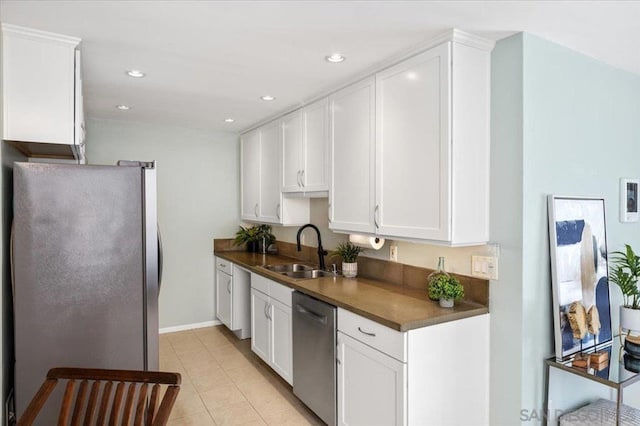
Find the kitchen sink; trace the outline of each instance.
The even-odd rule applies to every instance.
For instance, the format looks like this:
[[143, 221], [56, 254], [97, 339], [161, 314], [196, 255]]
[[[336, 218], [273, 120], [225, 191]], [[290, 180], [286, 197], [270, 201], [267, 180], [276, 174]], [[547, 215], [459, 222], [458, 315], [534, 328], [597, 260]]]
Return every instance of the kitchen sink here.
[[283, 272], [282, 274], [291, 278], [300, 279], [305, 279], [318, 278], [328, 276], [333, 276], [333, 273], [321, 270], [313, 269], [315, 270], [293, 271], [287, 272]]
[[290, 264], [267, 265], [263, 267], [271, 271], [282, 273], [297, 272], [302, 272], [311, 271], [314, 269], [312, 266], [301, 264], [295, 263]]
[[288, 277], [295, 279], [310, 279], [328, 276], [334, 276], [334, 274], [330, 272], [321, 270], [309, 265], [296, 263], [292, 263], [290, 264], [265, 265], [264, 268], [271, 271], [276, 272]]

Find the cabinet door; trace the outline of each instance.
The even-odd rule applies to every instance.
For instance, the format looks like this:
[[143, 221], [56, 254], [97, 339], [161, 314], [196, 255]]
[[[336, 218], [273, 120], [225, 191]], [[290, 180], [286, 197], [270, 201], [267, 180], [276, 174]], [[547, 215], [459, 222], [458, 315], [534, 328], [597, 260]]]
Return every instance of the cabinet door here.
[[2, 46], [4, 135], [2, 139], [17, 141], [74, 145], [74, 115], [75, 48], [81, 40], [60, 35], [49, 34], [45, 37], [36, 32], [32, 33], [21, 28], [17, 29], [3, 25], [3, 41]]
[[261, 148], [260, 195], [260, 220], [263, 222], [276, 223], [280, 223], [281, 198], [280, 183], [280, 162], [279, 158], [281, 150], [282, 138], [282, 122], [278, 120], [265, 126], [261, 130]]
[[401, 362], [358, 341], [338, 331], [337, 335], [338, 347], [338, 424], [351, 426], [368, 425], [406, 425], [406, 364]]
[[330, 228], [339, 231], [364, 232], [371, 233], [375, 232], [374, 217], [374, 178], [375, 145], [374, 136], [374, 78], [368, 78], [332, 95], [331, 100], [331, 111], [332, 123], [330, 148], [331, 162], [329, 208]]
[[285, 305], [274, 299], [270, 299], [270, 304], [269, 315], [271, 319], [271, 352], [270, 363], [273, 369], [284, 379], [290, 384], [292, 384], [292, 314], [291, 307]]
[[329, 139], [329, 109], [328, 98], [326, 98], [304, 108], [303, 112], [304, 122], [304, 144], [301, 168], [302, 168], [301, 179], [303, 187], [305, 192], [316, 191], [328, 191], [328, 173]]
[[283, 119], [282, 170], [282, 192], [298, 192], [302, 191], [301, 179], [302, 171], [301, 164], [303, 152], [302, 151], [303, 142], [302, 137], [302, 115], [301, 111], [296, 111]]
[[450, 95], [450, 43], [446, 43], [376, 74], [376, 200], [378, 213], [376, 217], [380, 235], [450, 241], [451, 204], [450, 199], [451, 176], [450, 163], [449, 101]]
[[220, 271], [216, 271], [216, 315], [219, 320], [230, 329], [232, 329], [231, 325], [232, 311], [232, 276]]
[[269, 349], [270, 347], [270, 323], [268, 315], [269, 299], [266, 295], [252, 288], [251, 293], [251, 350], [255, 353], [267, 363], [270, 363]]
[[241, 136], [241, 202], [242, 204], [241, 209], [242, 219], [256, 221], [259, 219], [260, 188], [261, 146], [261, 136], [259, 131], [255, 131]]

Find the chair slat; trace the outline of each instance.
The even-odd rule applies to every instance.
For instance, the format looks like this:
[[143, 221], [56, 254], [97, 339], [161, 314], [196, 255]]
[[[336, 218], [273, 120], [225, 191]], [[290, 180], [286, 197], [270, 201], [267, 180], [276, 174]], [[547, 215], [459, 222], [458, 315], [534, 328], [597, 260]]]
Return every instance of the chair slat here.
[[27, 407], [24, 413], [17, 423], [18, 426], [31, 426], [40, 410], [44, 405], [52, 391], [53, 391], [57, 384], [58, 379], [47, 379], [41, 386], [32, 400]]
[[91, 426], [95, 415], [98, 395], [100, 389], [101, 381], [94, 381], [92, 385], [90, 394], [85, 414], [84, 422], [84, 426]]
[[160, 406], [156, 415], [153, 420], [152, 426], [165, 426], [168, 422], [171, 411], [177, 397], [179, 391], [179, 387], [171, 385], [167, 389], [163, 398]]
[[68, 422], [69, 413], [74, 392], [75, 386], [75, 380], [69, 380], [65, 389], [64, 395], [58, 420], [58, 426], [65, 426]]
[[158, 401], [160, 388], [160, 384], [155, 384], [152, 389], [151, 398], [150, 397], [149, 407], [147, 415], [147, 426], [151, 426], [157, 409], [158, 409]]
[[147, 395], [148, 385], [147, 383], [143, 383], [140, 388], [139, 392], [138, 399], [134, 421], [134, 425], [139, 426], [143, 426], [144, 422], [145, 409], [147, 405]]
[[87, 393], [88, 381], [84, 379], [80, 384], [75, 400], [75, 405], [71, 421], [71, 426], [80, 426], [82, 414], [84, 409], [85, 403], [87, 397]]
[[110, 381], [105, 384], [104, 387], [99, 410], [96, 424], [99, 426], [103, 426], [106, 425], [106, 415], [112, 388], [114, 383]]
[[124, 392], [125, 382], [119, 382], [116, 388], [111, 411], [109, 422], [109, 426], [116, 426], [117, 424], [121, 406], [122, 406], [122, 399]]
[[121, 424], [124, 425], [129, 425], [131, 417], [133, 408], [133, 404], [135, 396], [137, 384], [132, 382], [129, 385], [125, 404]]

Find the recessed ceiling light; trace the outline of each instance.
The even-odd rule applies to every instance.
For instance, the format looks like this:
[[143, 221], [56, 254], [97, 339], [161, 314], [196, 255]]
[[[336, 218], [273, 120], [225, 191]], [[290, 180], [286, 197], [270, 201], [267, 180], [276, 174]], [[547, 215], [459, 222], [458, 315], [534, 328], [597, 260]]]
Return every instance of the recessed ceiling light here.
[[145, 77], [146, 74], [143, 72], [139, 70], [135, 70], [128, 70], [127, 73], [130, 77], [139, 78]]
[[260, 96], [263, 101], [274, 101], [276, 98], [273, 96], [269, 95]]
[[124, 105], [118, 105], [115, 107], [119, 110], [126, 111], [126, 110], [130, 110], [131, 108], [130, 106]]
[[334, 53], [330, 55], [325, 57], [326, 61], [333, 63], [338, 63], [342, 62], [347, 58], [339, 53]]
[[231, 118], [226, 118], [223, 120], [227, 123], [231, 123], [235, 122], [235, 119]]

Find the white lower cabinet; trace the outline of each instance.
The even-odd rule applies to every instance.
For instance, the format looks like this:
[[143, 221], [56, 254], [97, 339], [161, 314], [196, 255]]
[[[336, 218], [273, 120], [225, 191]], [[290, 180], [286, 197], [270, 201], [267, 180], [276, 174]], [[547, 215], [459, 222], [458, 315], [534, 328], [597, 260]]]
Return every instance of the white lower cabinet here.
[[337, 384], [338, 388], [338, 425], [406, 425], [406, 364], [399, 361], [346, 335], [341, 332], [337, 332], [338, 354]]
[[256, 274], [251, 274], [251, 311], [252, 351], [265, 361], [268, 365], [286, 381], [292, 385], [292, 318], [291, 301], [292, 289]]
[[267, 309], [269, 305], [269, 297], [261, 292], [253, 289], [251, 291], [251, 332], [252, 336], [251, 349], [255, 353], [267, 363], [269, 363], [270, 343], [270, 322], [268, 316]]
[[226, 260], [215, 256], [215, 268], [216, 272], [215, 295], [216, 317], [228, 328], [233, 331], [241, 340], [250, 337], [250, 295], [250, 273], [244, 269]]
[[481, 315], [403, 332], [397, 331], [343, 309], [338, 308], [337, 354], [338, 370], [337, 384], [339, 425], [362, 426], [418, 425], [422, 426], [469, 425], [488, 425], [489, 339], [489, 314]]

